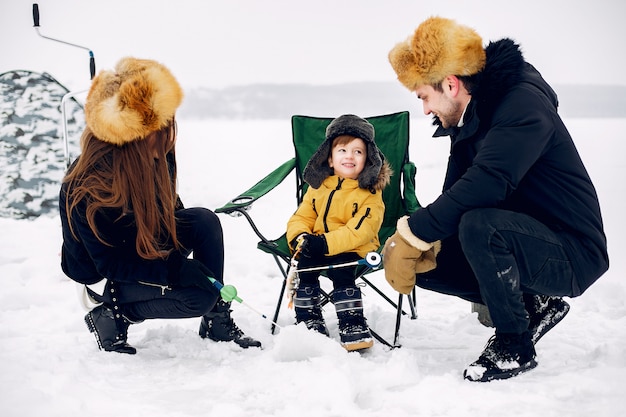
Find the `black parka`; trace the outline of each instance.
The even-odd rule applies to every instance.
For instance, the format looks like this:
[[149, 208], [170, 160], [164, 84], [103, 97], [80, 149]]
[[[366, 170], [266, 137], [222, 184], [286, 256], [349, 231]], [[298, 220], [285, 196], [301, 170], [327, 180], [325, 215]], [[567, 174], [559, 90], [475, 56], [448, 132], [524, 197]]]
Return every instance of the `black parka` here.
[[463, 127], [445, 129], [440, 125], [433, 136], [451, 136], [451, 147], [443, 192], [434, 202], [411, 216], [409, 224], [413, 233], [424, 241], [431, 242], [444, 239], [458, 233], [458, 227], [462, 214], [477, 208], [499, 208], [527, 214], [540, 221], [560, 235], [574, 267], [575, 277], [572, 296], [579, 295], [608, 269], [607, 245], [597, 195], [594, 187], [566, 128], [557, 112], [558, 101], [555, 93], [531, 64], [525, 62], [517, 45], [508, 38], [489, 44], [486, 49], [487, 62], [483, 71], [476, 77], [477, 83], [471, 92], [472, 98], [465, 113]]

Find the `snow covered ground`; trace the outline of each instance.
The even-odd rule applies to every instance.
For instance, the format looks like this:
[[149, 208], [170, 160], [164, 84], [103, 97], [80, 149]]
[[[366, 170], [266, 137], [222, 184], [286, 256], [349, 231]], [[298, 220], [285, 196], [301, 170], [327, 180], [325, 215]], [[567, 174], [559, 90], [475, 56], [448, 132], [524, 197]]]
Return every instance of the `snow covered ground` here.
[[[129, 342], [139, 350], [136, 356], [100, 352], [82, 320], [85, 313], [77, 302], [75, 286], [59, 268], [60, 224], [58, 217], [44, 217], [33, 221], [0, 219], [0, 412], [3, 416], [217, 416], [529, 416], [622, 416], [626, 405], [626, 284], [624, 280], [626, 247], [624, 134], [626, 119], [566, 119], [598, 191], [602, 205], [611, 258], [611, 269], [581, 297], [570, 300], [572, 308], [569, 316], [537, 345], [539, 367], [512, 380], [482, 384], [463, 381], [461, 373], [465, 365], [476, 359], [493, 331], [480, 325], [467, 302], [418, 289], [418, 319], [402, 321], [400, 349], [391, 350], [378, 343], [367, 354], [347, 353], [338, 345], [337, 324], [333, 307], [325, 307], [332, 338], [306, 332], [305, 327], [292, 325], [291, 310], [283, 309], [280, 334], [270, 335], [269, 322], [241, 304], [233, 304], [233, 315], [241, 328], [264, 343], [264, 349], [242, 350], [233, 344], [208, 342], [197, 337], [199, 319], [148, 321], [130, 328]], [[213, 209], [227, 202], [292, 155], [289, 121], [179, 121], [180, 194], [187, 206], [201, 205]], [[271, 316], [281, 281], [272, 258], [256, 249], [256, 238], [244, 219], [220, 215], [225, 233], [227, 282], [236, 286], [242, 299], [258, 310]], [[418, 195], [423, 205], [435, 198], [441, 183], [447, 155], [448, 139], [433, 140], [428, 119], [413, 111], [411, 156], [418, 166]], [[295, 207], [291, 180], [257, 203], [251, 213], [271, 237], [278, 236]], [[391, 339], [396, 312], [365, 288], [366, 315], [373, 329]], [[381, 271], [370, 277], [393, 296]]]

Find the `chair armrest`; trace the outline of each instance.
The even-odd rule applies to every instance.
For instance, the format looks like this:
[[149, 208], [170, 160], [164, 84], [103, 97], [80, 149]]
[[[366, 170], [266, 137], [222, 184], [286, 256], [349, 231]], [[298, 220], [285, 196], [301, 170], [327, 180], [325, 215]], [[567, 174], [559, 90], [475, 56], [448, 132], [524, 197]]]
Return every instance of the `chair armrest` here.
[[282, 182], [296, 166], [296, 159], [292, 158], [284, 163], [269, 174], [249, 189], [231, 200], [222, 207], [215, 209], [215, 213], [224, 213], [229, 214], [236, 211], [246, 210], [252, 203], [272, 190]]
[[403, 197], [406, 213], [410, 214], [418, 210], [421, 206], [416, 196], [415, 185], [415, 178], [417, 169], [414, 163], [409, 161], [404, 164], [402, 169], [403, 173]]

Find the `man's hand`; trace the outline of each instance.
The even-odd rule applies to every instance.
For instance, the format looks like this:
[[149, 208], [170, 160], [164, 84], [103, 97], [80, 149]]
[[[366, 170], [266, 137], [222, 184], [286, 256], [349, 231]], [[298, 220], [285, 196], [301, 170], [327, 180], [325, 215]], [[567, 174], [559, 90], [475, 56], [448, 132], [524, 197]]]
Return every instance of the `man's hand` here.
[[397, 223], [397, 231], [386, 242], [382, 252], [385, 275], [386, 279], [393, 288], [397, 291], [404, 294], [409, 294], [414, 287], [417, 273], [422, 273], [427, 272], [436, 268], [436, 257], [440, 250], [441, 246], [440, 240], [430, 244], [423, 241], [414, 235], [411, 231], [408, 224], [408, 215], [399, 219]]

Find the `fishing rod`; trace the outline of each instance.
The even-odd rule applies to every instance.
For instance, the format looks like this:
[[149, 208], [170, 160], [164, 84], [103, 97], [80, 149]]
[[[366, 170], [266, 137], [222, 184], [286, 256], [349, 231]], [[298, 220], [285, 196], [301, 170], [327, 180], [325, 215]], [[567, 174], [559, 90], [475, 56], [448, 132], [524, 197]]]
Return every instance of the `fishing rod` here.
[[[213, 278], [207, 275], [207, 279], [220, 291], [220, 296], [224, 301], [229, 302], [236, 301], [245, 306], [263, 318], [269, 321], [274, 325], [283, 328], [279, 324], [241, 299], [238, 295], [237, 289], [232, 285], [225, 285]], [[378, 267], [382, 260], [381, 256], [376, 252], [369, 252], [365, 257], [356, 261], [339, 264], [334, 264], [298, 270], [294, 268], [296, 272], [302, 272], [314, 270], [340, 268], [349, 266], [366, 265], [372, 268]], [[294, 271], [293, 275], [297, 276]]]
[[299, 272], [307, 272], [355, 266], [365, 265], [373, 269], [379, 267], [382, 261], [382, 258], [380, 254], [376, 252], [368, 252], [364, 258], [354, 261], [345, 263], [325, 265], [313, 267], [298, 269], [298, 263], [297, 258], [301, 249], [299, 246], [290, 261], [290, 265], [289, 272], [286, 279], [287, 294], [288, 304], [288, 308], [293, 308], [293, 299], [300, 282], [298, 275]]
[[380, 254], [376, 252], [369, 252], [364, 258], [354, 261], [345, 263], [337, 264], [333, 264], [314, 267], [299, 269], [296, 268], [293, 272], [296, 273], [330, 269], [341, 268], [345, 267], [352, 266], [366, 265], [371, 268], [377, 268], [381, 264], [382, 258]]
[[232, 285], [225, 285], [211, 277], [207, 276], [210, 282], [220, 291], [220, 295], [223, 300], [227, 302], [237, 301], [239, 303], [245, 306], [262, 317], [263, 318], [268, 320], [276, 326], [283, 328], [274, 321], [270, 319], [264, 314], [259, 311], [248, 304], [238, 296], [237, 289]]

